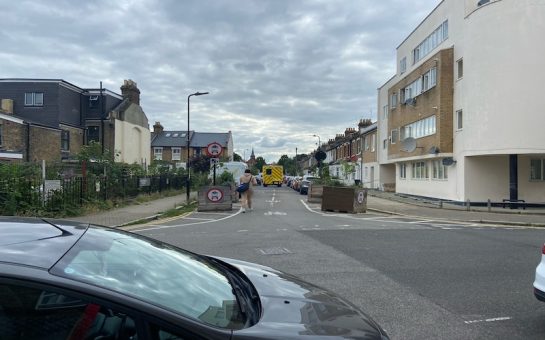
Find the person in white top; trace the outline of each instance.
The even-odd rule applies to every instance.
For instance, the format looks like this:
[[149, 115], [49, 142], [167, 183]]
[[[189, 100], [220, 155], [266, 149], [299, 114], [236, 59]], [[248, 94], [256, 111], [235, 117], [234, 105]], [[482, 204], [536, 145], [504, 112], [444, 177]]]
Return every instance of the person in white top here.
[[258, 184], [257, 183], [256, 178], [252, 175], [250, 169], [246, 169], [244, 174], [240, 177], [240, 183], [249, 183], [249, 189], [242, 193], [241, 192], [241, 196], [242, 212], [245, 213], [246, 209], [250, 210], [251, 212], [252, 208], [252, 207], [253, 186]]

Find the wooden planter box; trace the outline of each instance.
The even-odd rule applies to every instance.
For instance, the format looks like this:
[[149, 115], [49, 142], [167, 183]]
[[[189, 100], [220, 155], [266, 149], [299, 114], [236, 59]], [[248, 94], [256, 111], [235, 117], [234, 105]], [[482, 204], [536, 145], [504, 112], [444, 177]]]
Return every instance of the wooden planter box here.
[[230, 186], [205, 186], [199, 190], [198, 195], [198, 211], [221, 211], [232, 210], [232, 190]]
[[311, 183], [308, 190], [307, 201], [310, 203], [322, 203], [323, 187], [325, 187], [321, 184], [315, 184]]
[[333, 211], [353, 213], [365, 213], [367, 208], [367, 188], [347, 187], [340, 187], [324, 186], [323, 189], [321, 211]]

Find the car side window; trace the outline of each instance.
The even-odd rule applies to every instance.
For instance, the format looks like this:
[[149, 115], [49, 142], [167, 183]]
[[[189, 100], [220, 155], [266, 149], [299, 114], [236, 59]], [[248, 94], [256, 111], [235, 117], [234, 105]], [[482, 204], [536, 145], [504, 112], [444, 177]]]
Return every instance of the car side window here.
[[51, 291], [13, 284], [0, 284], [0, 329], [2, 333], [1, 340], [30, 339], [42, 340], [65, 339], [69, 340], [82, 339], [110, 339], [129, 340], [136, 339], [136, 328], [134, 320], [125, 314], [117, 312], [109, 308], [77, 298]]

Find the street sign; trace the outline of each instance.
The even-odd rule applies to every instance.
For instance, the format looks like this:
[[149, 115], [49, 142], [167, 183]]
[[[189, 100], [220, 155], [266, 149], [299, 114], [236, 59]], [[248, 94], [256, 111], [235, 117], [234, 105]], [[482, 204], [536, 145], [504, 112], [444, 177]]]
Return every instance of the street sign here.
[[217, 188], [212, 188], [206, 192], [208, 193], [206, 194], [209, 201], [214, 203], [219, 202], [221, 202], [223, 198], [223, 192]]
[[223, 148], [220, 143], [215, 142], [213, 142], [207, 145], [207, 154], [212, 157], [219, 157], [221, 154], [223, 150]]
[[219, 158], [210, 158], [210, 166], [213, 166], [218, 164], [219, 162]]

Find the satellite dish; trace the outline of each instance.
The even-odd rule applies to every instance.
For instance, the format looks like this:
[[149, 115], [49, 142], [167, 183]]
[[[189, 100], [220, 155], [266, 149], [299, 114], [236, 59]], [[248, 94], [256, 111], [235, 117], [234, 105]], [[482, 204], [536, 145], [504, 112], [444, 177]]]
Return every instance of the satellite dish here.
[[429, 154], [438, 154], [440, 151], [440, 149], [436, 146], [432, 146], [429, 150]]
[[442, 165], [446, 166], [450, 166], [456, 163], [456, 161], [451, 157], [446, 157], [448, 158], [443, 158], [442, 161]]
[[416, 140], [412, 137], [407, 137], [401, 142], [402, 146], [401, 150], [407, 152], [413, 152], [416, 148]]

